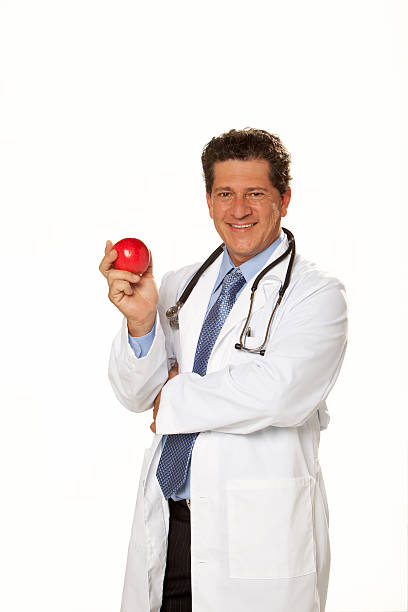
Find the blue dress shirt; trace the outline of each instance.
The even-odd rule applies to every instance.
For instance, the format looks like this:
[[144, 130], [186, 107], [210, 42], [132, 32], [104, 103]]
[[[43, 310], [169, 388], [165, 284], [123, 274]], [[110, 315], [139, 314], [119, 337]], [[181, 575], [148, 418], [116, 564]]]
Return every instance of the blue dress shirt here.
[[[264, 266], [282, 240], [283, 236], [282, 230], [280, 236], [267, 248], [239, 266], [234, 266], [227, 249], [224, 244], [223, 257], [220, 268], [208, 305], [204, 319], [221, 292], [221, 288], [222, 282], [226, 274], [232, 269], [239, 267], [244, 277], [246, 282], [237, 294], [237, 299], [246, 285]], [[156, 326], [157, 316], [152, 330], [146, 335], [139, 337], [133, 337], [128, 333], [129, 342], [137, 358], [144, 357], [148, 352], [153, 342]], [[186, 481], [171, 497], [175, 500], [186, 499], [190, 499], [190, 467], [189, 465]], [[162, 440], [162, 449], [168, 435], [163, 435]]]

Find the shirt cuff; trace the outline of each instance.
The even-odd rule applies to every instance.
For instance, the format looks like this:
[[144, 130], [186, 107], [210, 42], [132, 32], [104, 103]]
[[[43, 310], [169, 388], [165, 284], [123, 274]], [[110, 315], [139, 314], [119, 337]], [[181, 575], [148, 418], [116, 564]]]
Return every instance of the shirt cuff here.
[[136, 337], [131, 336], [128, 331], [128, 337], [129, 343], [133, 350], [136, 357], [141, 358], [147, 355], [153, 342], [155, 334], [157, 314], [152, 330], [145, 335], [144, 336]]

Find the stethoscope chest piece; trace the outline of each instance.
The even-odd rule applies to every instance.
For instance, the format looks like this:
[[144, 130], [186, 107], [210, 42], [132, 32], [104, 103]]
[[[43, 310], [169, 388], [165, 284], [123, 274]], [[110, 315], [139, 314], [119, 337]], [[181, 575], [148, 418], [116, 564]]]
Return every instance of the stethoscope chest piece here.
[[183, 302], [177, 301], [175, 305], [170, 307], [166, 312], [166, 317], [168, 318], [170, 326], [174, 329], [178, 329], [179, 327], [178, 313], [181, 308]]

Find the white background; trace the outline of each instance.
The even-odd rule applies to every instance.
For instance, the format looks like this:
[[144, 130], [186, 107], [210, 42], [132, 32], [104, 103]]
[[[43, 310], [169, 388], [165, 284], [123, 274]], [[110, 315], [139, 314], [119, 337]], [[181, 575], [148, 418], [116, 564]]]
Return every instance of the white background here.
[[167, 270], [205, 259], [220, 242], [208, 216], [200, 163], [201, 149], [211, 137], [232, 128], [257, 127], [279, 134], [292, 155], [292, 201], [284, 225], [295, 233], [298, 251], [345, 281], [350, 308], [349, 345], [341, 375], [329, 398], [330, 426], [321, 436], [321, 463], [329, 498], [332, 563], [327, 611], [398, 611], [407, 610], [407, 409], [403, 343], [403, 286], [407, 261], [402, 243], [406, 237], [402, 177], [406, 167], [406, 56], [407, 3], [394, 1], [257, 1], [155, 2], [140, 4], [123, 0], [12, 1], [0, 3], [1, 96], [0, 105], [2, 373], [0, 571], [1, 581], [0, 608], [6, 612], [112, 612], [119, 609], [127, 548], [143, 449], [151, 445], [151, 411], [137, 416], [118, 404], [106, 375], [111, 342], [123, 318], [107, 298], [107, 284], [97, 269], [107, 241], [133, 235], [144, 240], [153, 251], [157, 282]]

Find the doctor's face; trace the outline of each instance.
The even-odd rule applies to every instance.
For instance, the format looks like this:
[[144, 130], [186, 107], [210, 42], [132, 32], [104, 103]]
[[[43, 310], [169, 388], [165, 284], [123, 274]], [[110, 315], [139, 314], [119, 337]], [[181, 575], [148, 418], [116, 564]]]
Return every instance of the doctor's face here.
[[237, 160], [233, 159], [214, 163], [214, 180], [211, 194], [206, 195], [210, 216], [218, 233], [226, 245], [230, 256], [235, 266], [240, 265], [265, 249], [279, 236], [281, 229], [280, 219], [286, 215], [291, 195], [290, 189], [282, 195], [272, 184], [269, 177], [269, 163], [265, 160]]

